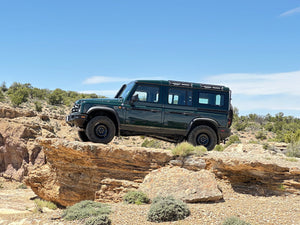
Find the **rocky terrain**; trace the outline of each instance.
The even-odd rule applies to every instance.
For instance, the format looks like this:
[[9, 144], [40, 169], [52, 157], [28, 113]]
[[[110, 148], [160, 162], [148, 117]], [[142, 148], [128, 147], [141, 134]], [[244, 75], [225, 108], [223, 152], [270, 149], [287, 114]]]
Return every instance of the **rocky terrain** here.
[[[212, 151], [200, 157], [191, 156], [186, 158], [175, 158], [169, 149], [173, 146], [165, 142], [161, 149], [145, 148], [140, 146], [144, 139], [138, 137], [124, 138], [117, 138], [111, 143], [107, 145], [78, 142], [76, 130], [66, 125], [62, 111], [37, 113], [31, 110], [10, 107], [0, 103], [0, 185], [0, 224], [67, 224], [60, 219], [60, 210], [39, 214], [33, 214], [31, 209], [34, 205], [30, 198], [37, 196], [62, 206], [68, 206], [85, 199], [90, 199], [110, 204], [113, 211], [111, 218], [114, 224], [152, 224], [146, 221], [146, 215], [150, 205], [134, 206], [121, 203], [122, 197], [128, 190], [139, 189], [151, 196], [171, 194], [189, 203], [193, 215], [177, 224], [219, 224], [228, 216], [238, 216], [254, 224], [300, 224], [300, 160], [295, 158], [289, 158], [282, 154], [280, 149], [285, 147], [280, 144], [274, 143], [277, 147], [276, 151], [266, 150], [259, 144], [249, 144], [245, 134], [241, 134], [242, 143], [231, 145], [222, 152]], [[25, 183], [31, 189], [16, 189], [16, 181]]]

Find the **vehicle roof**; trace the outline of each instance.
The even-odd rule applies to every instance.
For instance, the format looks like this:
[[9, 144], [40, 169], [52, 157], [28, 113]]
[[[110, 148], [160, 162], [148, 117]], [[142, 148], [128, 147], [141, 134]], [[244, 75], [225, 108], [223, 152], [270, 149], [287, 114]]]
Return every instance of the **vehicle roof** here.
[[224, 86], [220, 85], [209, 84], [199, 83], [189, 82], [181, 81], [163, 80], [136, 80], [135, 82], [139, 83], [143, 83], [159, 85], [172, 86], [176, 87], [195, 88], [203, 89], [216, 90], [226, 91], [230, 91], [229, 87]]

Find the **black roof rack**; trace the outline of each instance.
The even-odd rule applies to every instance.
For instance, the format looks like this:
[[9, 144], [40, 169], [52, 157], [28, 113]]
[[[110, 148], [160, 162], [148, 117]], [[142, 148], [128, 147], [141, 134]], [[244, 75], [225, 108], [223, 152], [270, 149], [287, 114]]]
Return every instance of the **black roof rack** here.
[[179, 87], [188, 87], [190, 88], [195, 87], [195, 88], [199, 87], [204, 89], [219, 90], [224, 90], [224, 86], [218, 85], [207, 84], [199, 83], [186, 82], [180, 81], [175, 81], [169, 80], [169, 85]]

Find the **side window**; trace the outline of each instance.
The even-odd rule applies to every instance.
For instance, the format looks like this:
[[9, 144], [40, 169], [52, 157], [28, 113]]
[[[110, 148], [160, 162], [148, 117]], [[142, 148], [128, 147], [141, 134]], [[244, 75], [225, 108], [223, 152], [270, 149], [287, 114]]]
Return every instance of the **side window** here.
[[175, 88], [169, 88], [168, 99], [168, 104], [179, 105], [186, 105], [191, 106], [192, 104], [192, 92], [191, 90]]
[[157, 103], [159, 100], [159, 87], [150, 86], [144, 85], [139, 85], [135, 91], [133, 95], [138, 95], [138, 97], [139, 101], [144, 102]]
[[199, 96], [198, 103], [203, 105], [220, 106], [220, 107], [224, 105], [224, 96], [223, 94], [211, 93], [207, 93], [199, 92]]

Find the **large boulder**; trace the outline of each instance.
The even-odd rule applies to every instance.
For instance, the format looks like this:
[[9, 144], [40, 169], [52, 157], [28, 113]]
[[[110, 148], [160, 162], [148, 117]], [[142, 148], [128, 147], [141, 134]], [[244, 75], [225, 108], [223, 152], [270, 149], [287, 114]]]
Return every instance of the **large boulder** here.
[[206, 170], [197, 171], [197, 172], [192, 171], [179, 167], [165, 167], [157, 170], [153, 171], [146, 176], [143, 182], [138, 189], [147, 194], [149, 198], [153, 199], [157, 196], [172, 196], [183, 201], [190, 203], [206, 202], [211, 201], [216, 201], [220, 200], [224, 197], [218, 187], [216, 179], [214, 174]]
[[[170, 151], [136, 147], [127, 147], [122, 145], [86, 143], [59, 139], [46, 139], [40, 138], [36, 141], [42, 146], [47, 159], [47, 164], [30, 172], [28, 177], [25, 180], [26, 184], [30, 186], [37, 195], [46, 200], [52, 201], [64, 206], [71, 205], [82, 200], [90, 199], [93, 200], [97, 191], [105, 191], [102, 185], [115, 189], [114, 184], [123, 184], [129, 181], [141, 183], [146, 175], [153, 170], [165, 166], [173, 157]], [[107, 178], [113, 179], [109, 182]], [[136, 185], [128, 185], [133, 187]]]

